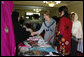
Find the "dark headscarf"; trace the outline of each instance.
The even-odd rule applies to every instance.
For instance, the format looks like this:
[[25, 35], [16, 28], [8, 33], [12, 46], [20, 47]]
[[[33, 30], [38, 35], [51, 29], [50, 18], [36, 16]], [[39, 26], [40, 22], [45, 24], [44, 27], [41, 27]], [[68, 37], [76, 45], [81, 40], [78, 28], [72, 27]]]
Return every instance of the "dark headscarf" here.
[[30, 34], [29, 32], [25, 32], [27, 31], [21, 27], [18, 21], [19, 13], [15, 11], [13, 12], [12, 13], [12, 18], [14, 30], [15, 35], [16, 43], [17, 44], [25, 40], [27, 39], [25, 38], [28, 38]]
[[66, 6], [62, 6], [57, 10], [60, 12], [64, 11], [64, 15], [62, 15], [70, 19], [70, 15], [68, 11], [68, 8]]

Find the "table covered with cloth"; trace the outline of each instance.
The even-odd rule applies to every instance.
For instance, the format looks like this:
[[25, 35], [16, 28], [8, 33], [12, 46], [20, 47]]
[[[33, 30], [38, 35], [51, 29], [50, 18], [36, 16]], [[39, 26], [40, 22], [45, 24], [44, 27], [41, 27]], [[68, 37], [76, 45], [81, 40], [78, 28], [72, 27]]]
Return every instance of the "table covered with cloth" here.
[[56, 50], [50, 45], [46, 42], [44, 40], [41, 36], [32, 36], [34, 37], [29, 37], [29, 38], [18, 45], [18, 56], [62, 56], [60, 53], [59, 54], [57, 50]]

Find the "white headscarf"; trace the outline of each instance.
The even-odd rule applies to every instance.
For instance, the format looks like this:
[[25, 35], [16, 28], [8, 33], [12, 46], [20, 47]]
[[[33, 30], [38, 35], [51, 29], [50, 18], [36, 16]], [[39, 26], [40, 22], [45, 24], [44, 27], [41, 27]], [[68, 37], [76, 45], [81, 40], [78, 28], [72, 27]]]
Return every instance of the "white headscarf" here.
[[75, 16], [73, 23], [72, 30], [72, 36], [73, 34], [76, 38], [80, 38], [82, 39], [78, 41], [77, 51], [81, 52], [82, 54], [83, 52], [83, 32], [81, 23], [78, 19], [78, 15], [75, 13], [74, 12]]
[[75, 17], [73, 22], [72, 31], [72, 35], [76, 36], [76, 38], [83, 38], [83, 34], [81, 22], [78, 20], [78, 16], [75, 12]]
[[74, 22], [77, 21], [78, 21], [78, 17], [77, 13], [73, 13], [75, 14]]

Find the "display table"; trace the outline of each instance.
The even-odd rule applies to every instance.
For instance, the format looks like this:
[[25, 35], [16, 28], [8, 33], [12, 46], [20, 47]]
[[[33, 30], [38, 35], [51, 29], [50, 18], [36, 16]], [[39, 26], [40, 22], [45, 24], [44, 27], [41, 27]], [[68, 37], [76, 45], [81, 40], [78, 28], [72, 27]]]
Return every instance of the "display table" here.
[[33, 36], [35, 37], [30, 37], [26, 40], [22, 42], [24, 43], [20, 43], [18, 46], [18, 56], [63, 56], [57, 52], [59, 51], [57, 51], [50, 45], [46, 42], [45, 42], [41, 36]]

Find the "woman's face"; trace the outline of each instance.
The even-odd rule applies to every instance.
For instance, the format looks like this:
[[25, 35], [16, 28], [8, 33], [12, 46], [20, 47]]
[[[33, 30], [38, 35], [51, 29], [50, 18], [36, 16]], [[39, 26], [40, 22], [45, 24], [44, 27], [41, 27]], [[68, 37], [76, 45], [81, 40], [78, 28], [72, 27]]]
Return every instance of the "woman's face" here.
[[20, 15], [18, 18], [18, 23], [20, 20]]
[[44, 15], [44, 19], [47, 21], [49, 18], [49, 16], [45, 14]]
[[71, 18], [74, 22], [75, 15], [71, 15]]
[[64, 11], [60, 12], [59, 11], [59, 15], [62, 17], [64, 15]]

